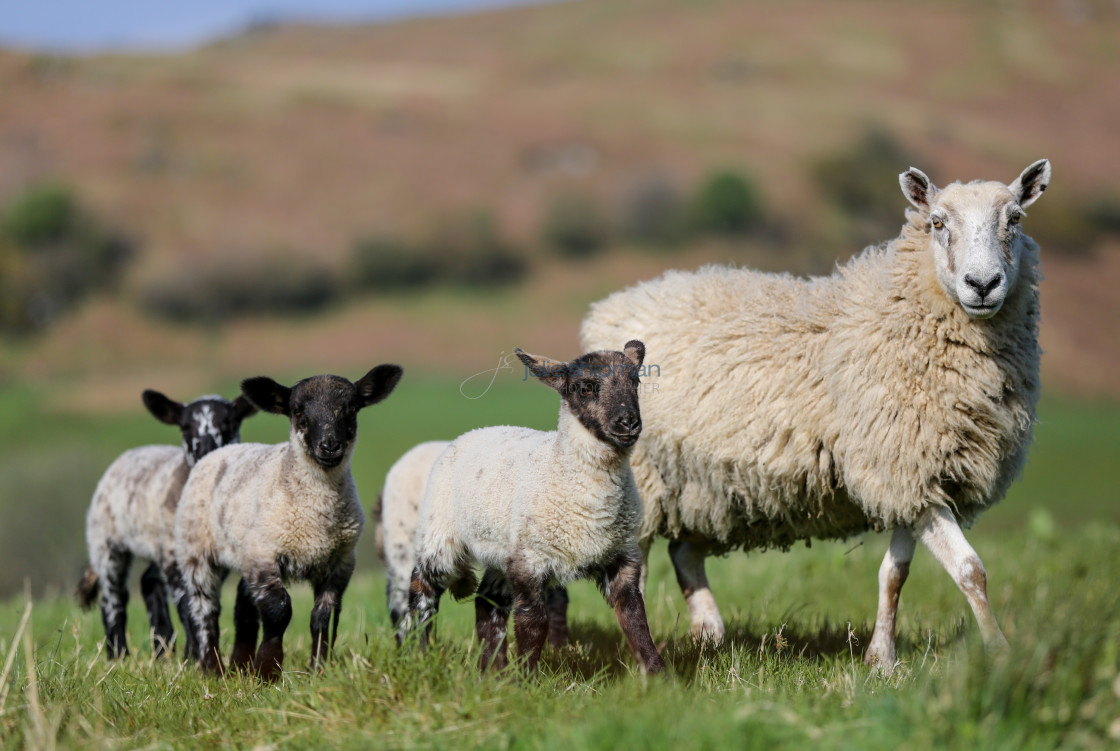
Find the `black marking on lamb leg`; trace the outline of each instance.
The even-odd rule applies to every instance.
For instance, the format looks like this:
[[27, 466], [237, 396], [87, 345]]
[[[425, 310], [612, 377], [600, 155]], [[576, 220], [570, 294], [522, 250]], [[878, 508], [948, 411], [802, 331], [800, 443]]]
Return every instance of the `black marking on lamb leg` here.
[[311, 669], [320, 671], [332, 652], [341, 606], [342, 598], [353, 571], [353, 561], [348, 565], [335, 569], [322, 580], [314, 584], [315, 600], [310, 621], [312, 644]]
[[612, 605], [621, 628], [635, 657], [646, 673], [656, 673], [664, 669], [664, 663], [653, 642], [647, 619], [643, 596], [640, 590], [641, 567], [638, 560], [624, 556], [607, 567], [605, 573], [607, 601]]
[[528, 672], [536, 670], [548, 633], [549, 626], [547, 609], [544, 597], [544, 582], [530, 576], [522, 576], [511, 571], [509, 575], [510, 585], [513, 592], [514, 612], [514, 626], [518, 658], [523, 660], [523, 669]]
[[402, 644], [410, 632], [419, 628], [419, 646], [421, 650], [426, 649], [438, 610], [441, 597], [445, 589], [442, 576], [435, 573], [422, 561], [414, 569], [410, 585], [408, 617], [402, 620], [402, 625], [398, 632], [397, 638], [398, 644]]
[[262, 627], [262, 640], [257, 652], [253, 667], [265, 682], [275, 681], [282, 672], [284, 655], [283, 648], [283, 637], [292, 617], [292, 609], [290, 597], [277, 573], [272, 573], [256, 577], [251, 580], [250, 589], [260, 614]]
[[108, 655], [110, 659], [129, 655], [126, 637], [127, 607], [129, 596], [127, 579], [132, 557], [130, 551], [119, 549], [110, 549], [107, 553], [105, 576], [101, 589], [100, 600], [103, 624], [105, 629]]
[[545, 599], [548, 612], [549, 627], [548, 642], [553, 646], [558, 648], [566, 646], [570, 640], [570, 634], [567, 621], [567, 613], [569, 602], [568, 594], [565, 587], [556, 586], [547, 588]]
[[158, 657], [173, 649], [174, 633], [168, 606], [168, 591], [157, 563], [151, 563], [141, 575], [141, 590], [148, 616], [152, 636], [153, 652]]
[[497, 569], [487, 568], [475, 598], [476, 628], [476, 635], [482, 646], [481, 651], [480, 667], [483, 672], [488, 670], [501, 671], [508, 665], [507, 648], [507, 632], [512, 600], [512, 594], [505, 576]]
[[176, 610], [180, 620], [184, 635], [184, 659], [190, 660], [198, 657], [198, 650], [196, 634], [196, 628], [192, 620], [190, 603], [182, 573], [177, 564], [173, 562], [165, 565], [164, 570], [164, 576], [170, 590]]
[[260, 615], [246, 579], [242, 578], [238, 584], [234, 612], [235, 638], [229, 665], [233, 670], [246, 671], [252, 668], [254, 656], [257, 649], [257, 643], [260, 626]]

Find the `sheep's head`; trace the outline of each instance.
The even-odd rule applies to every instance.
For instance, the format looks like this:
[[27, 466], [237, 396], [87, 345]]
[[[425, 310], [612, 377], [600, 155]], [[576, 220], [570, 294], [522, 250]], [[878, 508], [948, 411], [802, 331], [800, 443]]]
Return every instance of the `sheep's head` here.
[[938, 279], [947, 296], [961, 307], [973, 319], [987, 319], [997, 314], [1018, 279], [1019, 267], [1024, 245], [1019, 223], [1027, 208], [1040, 196], [1050, 182], [1051, 168], [1048, 160], [1043, 159], [1031, 164], [1010, 186], [994, 181], [978, 181], [966, 184], [956, 183], [939, 190], [923, 172], [912, 167], [898, 177], [904, 194], [919, 211], [928, 224]]
[[529, 354], [518, 348], [513, 351], [535, 377], [558, 392], [569, 409], [585, 427], [601, 441], [620, 448], [629, 448], [638, 440], [642, 426], [639, 407], [639, 370], [644, 360], [645, 348], [641, 341], [631, 339], [624, 347], [624, 351], [599, 351], [586, 354], [570, 362], [558, 361]]
[[337, 467], [351, 454], [357, 436], [357, 415], [360, 410], [381, 401], [393, 391], [403, 372], [399, 365], [378, 365], [355, 383], [339, 376], [321, 375], [305, 379], [288, 388], [263, 375], [242, 381], [242, 393], [262, 411], [285, 415], [290, 419], [292, 438], [312, 460], [325, 470]]
[[203, 396], [185, 405], [153, 390], [145, 390], [141, 397], [148, 411], [160, 421], [180, 428], [188, 463], [192, 468], [196, 461], [217, 448], [240, 441], [240, 428], [243, 420], [257, 412], [256, 408], [243, 396], [236, 397], [232, 402], [218, 396]]

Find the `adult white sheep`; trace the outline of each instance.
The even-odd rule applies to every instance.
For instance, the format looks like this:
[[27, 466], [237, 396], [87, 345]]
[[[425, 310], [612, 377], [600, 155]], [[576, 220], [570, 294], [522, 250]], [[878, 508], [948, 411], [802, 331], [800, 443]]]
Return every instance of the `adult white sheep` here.
[[[351, 470], [351, 459], [356, 440], [358, 411], [388, 397], [401, 377], [401, 367], [381, 364], [353, 384], [343, 377], [327, 375], [307, 378], [288, 388], [264, 376], [243, 381], [242, 392], [260, 410], [289, 417], [291, 426], [288, 442], [275, 445], [242, 444], [217, 450], [199, 461], [185, 485], [175, 523], [176, 556], [186, 581], [202, 666], [209, 672], [223, 671], [217, 643], [221, 584], [229, 569], [242, 572], [235, 608], [235, 642], [230, 664], [239, 669], [251, 667], [267, 681], [278, 677], [283, 665], [282, 638], [293, 613], [285, 582], [306, 579], [313, 584], [315, 600], [311, 616], [312, 668], [320, 668], [334, 644], [342, 597], [354, 569], [356, 543], [365, 522]], [[264, 633], [258, 650], [256, 644], [259, 629]]]
[[[378, 519], [376, 538], [377, 551], [386, 568], [386, 598], [391, 621], [395, 628], [407, 614], [411, 577], [415, 564], [416, 534], [421, 504], [432, 468], [442, 452], [450, 445], [451, 441], [429, 441], [415, 446], [399, 458], [389, 469], [374, 514]], [[567, 644], [569, 637], [566, 614], [568, 605], [567, 591], [562, 587], [549, 587], [546, 596], [549, 621], [548, 642], [557, 647]]]
[[627, 337], [641, 337], [658, 356], [659, 390], [644, 400], [645, 432], [633, 455], [634, 472], [646, 507], [641, 537], [668, 536], [675, 569], [690, 610], [693, 636], [721, 639], [725, 630], [704, 574], [704, 557], [736, 548], [787, 548], [797, 540], [844, 538], [870, 529], [895, 531], [879, 574], [879, 604], [875, 630], [864, 660], [889, 671], [896, 663], [895, 624], [897, 603], [917, 541], [921, 541], [952, 576], [969, 601], [988, 645], [1005, 643], [987, 600], [985, 569], [959, 528], [1001, 499], [1024, 464], [1039, 392], [1038, 300], [1038, 247], [1020, 228], [1020, 219], [1051, 181], [1050, 163], [1039, 159], [1010, 184], [976, 181], [937, 189], [925, 174], [913, 167], [899, 176], [903, 192], [913, 206], [897, 239], [865, 250], [828, 277], [805, 279], [725, 267], [707, 267], [693, 273], [670, 272], [594, 303], [582, 326], [582, 343], [591, 349]]
[[183, 582], [173, 554], [174, 515], [191, 466], [214, 449], [240, 441], [240, 423], [257, 411], [242, 395], [230, 402], [219, 396], [203, 396], [185, 405], [153, 390], [144, 390], [142, 400], [149, 412], [161, 422], [180, 428], [183, 446], [155, 445], [135, 448], [125, 452], [108, 467], [95, 489], [87, 515], [86, 532], [90, 561], [77, 588], [79, 603], [88, 609], [99, 595], [108, 653], [111, 658], [127, 654], [126, 633], [129, 567], [134, 556], [152, 561], [141, 577], [141, 591], [147, 609], [155, 655], [159, 655], [172, 646], [174, 631], [168, 608], [169, 587], [186, 634], [186, 657], [193, 654], [194, 646]]
[[474, 565], [483, 565], [485, 572], [475, 602], [477, 635], [482, 644], [482, 669], [506, 665], [506, 628], [512, 605], [518, 653], [530, 671], [537, 665], [549, 627], [545, 587], [587, 577], [599, 584], [644, 672], [657, 672], [664, 666], [651, 637], [640, 587], [640, 555], [636, 538], [642, 509], [629, 464], [629, 454], [641, 431], [638, 370], [646, 351], [641, 341], [629, 341], [622, 351], [594, 351], [568, 363], [514, 351], [534, 376], [562, 395], [558, 431], [546, 432], [506, 426], [477, 429], [458, 438], [440, 455], [429, 478], [417, 530], [416, 566], [412, 578], [409, 617], [402, 622], [403, 635], [419, 624], [423, 645], [445, 588], [462, 597], [475, 590]]

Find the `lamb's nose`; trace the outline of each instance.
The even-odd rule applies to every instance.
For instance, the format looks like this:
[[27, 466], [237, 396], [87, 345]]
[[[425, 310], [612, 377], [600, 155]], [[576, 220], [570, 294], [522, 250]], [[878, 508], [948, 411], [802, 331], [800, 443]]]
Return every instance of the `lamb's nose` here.
[[632, 434], [640, 430], [642, 425], [640, 417], [637, 415], [628, 415], [621, 418], [618, 423], [623, 432]]
[[991, 291], [1001, 283], [1002, 279], [1002, 275], [998, 273], [989, 279], [984, 281], [978, 279], [969, 274], [965, 274], [964, 281], [977, 292], [981, 299], [985, 298]]
[[319, 446], [320, 451], [327, 454], [334, 454], [340, 452], [342, 447], [340, 442], [335, 439], [324, 439], [320, 441]]

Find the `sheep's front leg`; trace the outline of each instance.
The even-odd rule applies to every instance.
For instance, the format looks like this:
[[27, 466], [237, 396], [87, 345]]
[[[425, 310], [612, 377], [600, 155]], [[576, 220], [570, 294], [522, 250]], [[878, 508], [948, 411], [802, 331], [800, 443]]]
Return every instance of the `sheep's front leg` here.
[[260, 626], [260, 615], [245, 577], [241, 578], [238, 584], [234, 612], [234, 623], [235, 629], [234, 644], [230, 660], [231, 668], [242, 671], [251, 670], [256, 650]]
[[164, 577], [170, 589], [172, 599], [184, 632], [184, 659], [190, 660], [199, 656], [196, 635], [196, 629], [192, 621], [189, 597], [185, 580], [177, 563], [172, 558], [165, 561], [163, 565]]
[[331, 653], [336, 636], [341, 607], [342, 597], [348, 585], [355, 566], [355, 560], [352, 556], [347, 562], [327, 575], [323, 580], [314, 583], [315, 601], [312, 611], [310, 624], [312, 643], [311, 670], [320, 670]]
[[154, 653], [157, 658], [173, 648], [174, 632], [168, 606], [168, 594], [167, 587], [158, 565], [153, 561], [141, 575], [141, 590], [148, 615]]
[[267, 569], [246, 575], [249, 590], [260, 615], [262, 630], [262, 640], [256, 654], [253, 667], [263, 680], [270, 682], [276, 680], [282, 672], [284, 655], [282, 642], [285, 631], [292, 618], [292, 609], [290, 597], [284, 586], [278, 569]]
[[434, 619], [437, 614], [441, 597], [446, 588], [446, 577], [433, 571], [429, 565], [420, 563], [413, 570], [410, 586], [408, 615], [401, 620], [397, 635], [397, 644], [403, 644], [408, 635], [416, 628], [420, 627], [419, 645], [422, 650], [426, 649]]
[[564, 647], [570, 640], [570, 634], [567, 621], [567, 614], [569, 599], [566, 587], [548, 587], [545, 597], [549, 623], [548, 643], [558, 648]]
[[523, 577], [510, 572], [509, 580], [513, 595], [514, 613], [514, 626], [518, 657], [524, 660], [524, 667], [526, 671], [536, 670], [549, 630], [549, 617], [544, 595], [544, 582], [534, 577]]
[[220, 590], [226, 571], [215, 568], [206, 559], [192, 559], [182, 565], [182, 573], [185, 583], [190, 612], [188, 620], [193, 628], [201, 666], [205, 672], [216, 674], [224, 674], [224, 669], [219, 651], [219, 642]]
[[475, 597], [476, 627], [476, 635], [482, 646], [480, 665], [483, 672], [489, 669], [497, 671], [504, 669], [508, 665], [507, 648], [507, 630], [512, 602], [512, 596], [508, 581], [500, 571], [489, 567], [485, 572]]
[[605, 573], [604, 594], [614, 610], [618, 621], [632, 652], [645, 673], [656, 673], [664, 668], [664, 663], [654, 644], [648, 623], [644, 600], [641, 590], [641, 563], [636, 556], [622, 558], [607, 568]]
[[915, 549], [915, 540], [909, 529], [895, 528], [890, 544], [879, 571], [879, 593], [877, 617], [872, 638], [864, 657], [864, 662], [885, 674], [892, 672], [897, 662], [895, 642], [897, 610], [901, 589], [907, 578]]
[[678, 582], [690, 612], [691, 633], [694, 640], [701, 641], [706, 639], [718, 644], [725, 636], [725, 628], [718, 607], [710, 589], [705, 570], [705, 559], [708, 553], [708, 547], [703, 544], [675, 538], [669, 542], [669, 553], [674, 566]]
[[913, 534], [927, 547], [934, 557], [947, 571], [967, 598], [977, 620], [986, 646], [989, 650], [1006, 647], [1007, 642], [999, 627], [991, 610], [987, 595], [986, 572], [980, 559], [966, 539], [951, 511], [944, 507], [935, 507], [925, 511], [913, 528]]

